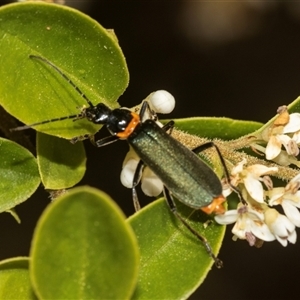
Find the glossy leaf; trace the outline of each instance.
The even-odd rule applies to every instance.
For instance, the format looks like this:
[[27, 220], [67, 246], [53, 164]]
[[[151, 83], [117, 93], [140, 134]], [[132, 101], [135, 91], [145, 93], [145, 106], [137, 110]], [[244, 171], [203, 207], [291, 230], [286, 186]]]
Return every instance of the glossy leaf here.
[[86, 168], [85, 164], [86, 160], [85, 151], [82, 143], [80, 142], [73, 144], [66, 140], [41, 133], [38, 133], [37, 138], [37, 158], [42, 181], [46, 189], [52, 189], [52, 190], [68, 188], [73, 186], [81, 180], [85, 172]]
[[[57, 71], [43, 61], [29, 57], [29, 55], [42, 56], [53, 63], [79, 87], [94, 104], [102, 102], [113, 108], [117, 106], [116, 101], [128, 85], [128, 72], [124, 57], [113, 32], [105, 29], [91, 18], [76, 10], [63, 6], [39, 2], [33, 3], [28, 2], [7, 5], [0, 8], [0, 79], [0, 104], [11, 114], [26, 124], [77, 114], [87, 102]], [[75, 122], [67, 120], [35, 127], [36, 130], [61, 137], [69, 138], [95, 132], [100, 128], [85, 120], [79, 120]]]
[[40, 183], [40, 178], [35, 157], [26, 149], [19, 145], [11, 141], [1, 138], [0, 139], [0, 212], [8, 210], [23, 202], [31, 196], [37, 189]]
[[[182, 225], [174, 216], [163, 199], [160, 199], [147, 206], [127, 220], [133, 228], [137, 237], [141, 253], [141, 263], [138, 284], [133, 299], [186, 299], [202, 282], [213, 265], [213, 261], [209, 256], [201, 242]], [[225, 230], [224, 227], [212, 222], [205, 228], [204, 222], [207, 222], [210, 218], [202, 212], [194, 211], [186, 206], [178, 203], [178, 210], [198, 232], [206, 237], [211, 245], [216, 256], [219, 251]]]
[[75, 189], [69, 193], [59, 198], [50, 205], [43, 214], [38, 223], [34, 235], [31, 251], [32, 262], [31, 267], [31, 277], [35, 292], [41, 299], [128, 299], [132, 293], [136, 282], [139, 258], [137, 244], [131, 228], [126, 224], [124, 216], [117, 206], [106, 194], [89, 187], [83, 187]]
[[37, 299], [33, 292], [30, 282], [28, 267], [29, 262], [28, 258], [24, 257], [17, 257], [15, 258], [7, 259], [0, 262], [0, 299], [13, 300], [21, 299], [24, 300], [35, 300]]

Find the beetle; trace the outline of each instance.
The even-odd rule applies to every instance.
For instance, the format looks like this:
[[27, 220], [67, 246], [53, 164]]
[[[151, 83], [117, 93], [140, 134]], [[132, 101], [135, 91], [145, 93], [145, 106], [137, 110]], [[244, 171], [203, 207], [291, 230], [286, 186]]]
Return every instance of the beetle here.
[[[218, 148], [212, 141], [199, 146], [191, 150], [175, 139], [172, 136], [168, 131], [172, 131], [175, 122], [171, 121], [161, 127], [156, 123], [157, 118], [156, 114], [151, 108], [147, 100], [143, 102], [139, 113], [134, 112], [126, 108], [111, 109], [101, 102], [94, 106], [83, 92], [54, 64], [47, 59], [40, 56], [30, 55], [30, 58], [42, 61], [50, 66], [54, 69], [66, 80], [70, 83], [73, 87], [88, 103], [88, 107], [83, 108], [79, 114], [62, 117], [35, 123], [30, 125], [21, 126], [13, 129], [15, 131], [31, 128], [42, 124], [69, 119], [77, 120], [85, 118], [93, 123], [105, 125], [110, 133], [108, 137], [98, 140], [91, 139], [93, 143], [96, 147], [102, 147], [119, 140], [126, 140], [138, 155], [140, 159], [133, 178], [132, 189], [133, 202], [136, 210], [140, 208], [136, 190], [136, 187], [139, 182], [141, 172], [144, 166], [147, 166], [160, 178], [164, 185], [163, 189], [167, 204], [172, 212], [184, 225], [191, 232], [203, 243], [208, 253], [214, 260], [217, 267], [221, 267], [223, 263], [214, 254], [207, 240], [188, 224], [184, 218], [178, 213], [176, 205], [174, 201], [174, 197], [186, 205], [194, 209], [200, 209], [209, 214], [214, 213], [223, 213], [224, 209], [223, 205], [225, 198], [222, 193], [222, 185], [220, 180], [213, 170], [196, 155], [198, 153], [210, 147], [214, 147], [216, 150], [224, 169], [225, 176], [229, 184], [229, 173], [227, 169], [223, 158]], [[145, 114], [150, 112], [149, 117], [144, 121]], [[73, 139], [74, 142], [83, 137]]]

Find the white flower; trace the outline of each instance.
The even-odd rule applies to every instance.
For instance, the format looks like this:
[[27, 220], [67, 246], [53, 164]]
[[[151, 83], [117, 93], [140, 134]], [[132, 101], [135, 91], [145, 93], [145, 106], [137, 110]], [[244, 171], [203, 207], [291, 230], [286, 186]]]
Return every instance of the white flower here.
[[[148, 196], [153, 196], [155, 197], [162, 193], [163, 188], [163, 184], [161, 180], [153, 173], [153, 171], [146, 166], [143, 170], [143, 174], [141, 176], [138, 181], [142, 180], [141, 181], [141, 187], [143, 192]], [[131, 147], [124, 160], [120, 178], [123, 185], [128, 188], [132, 188], [134, 175], [136, 171], [137, 166], [140, 160], [138, 156]]]
[[[299, 154], [299, 150], [298, 145], [300, 141], [300, 113], [294, 113], [288, 116], [288, 113], [285, 109], [277, 118], [282, 120], [279, 122], [274, 121], [273, 128], [272, 126], [271, 131], [266, 149], [266, 157], [268, 160], [272, 160], [278, 156], [282, 150], [283, 145], [288, 155], [296, 156]], [[293, 134], [292, 137], [289, 135]]]
[[300, 191], [298, 190], [300, 186], [300, 174], [296, 175], [284, 188], [282, 187], [273, 188], [273, 189], [267, 192], [268, 196], [270, 197], [269, 204], [271, 206], [277, 205], [281, 205], [287, 217], [295, 226], [300, 227], [300, 213], [298, 209], [300, 206]]
[[147, 102], [150, 108], [151, 109], [147, 109], [143, 112], [142, 119], [143, 122], [148, 119], [151, 119], [156, 121], [158, 125], [163, 126], [157, 119], [156, 113], [163, 114], [167, 114], [173, 111], [173, 110], [175, 106], [175, 98], [168, 92], [164, 90], [157, 90], [146, 97], [142, 102], [142, 103], [130, 109], [136, 113], [140, 113], [141, 108], [144, 102]]
[[294, 244], [296, 242], [297, 236], [295, 229], [295, 225], [285, 216], [281, 214], [274, 209], [268, 208], [264, 213], [265, 218], [265, 222], [268, 226], [270, 230], [272, 233], [276, 238], [283, 246], [287, 246], [288, 242], [289, 240], [289, 242]]
[[246, 167], [243, 166], [247, 162], [246, 159], [242, 161], [232, 169], [231, 176], [232, 174], [231, 183], [235, 186], [241, 183], [244, 185], [251, 198], [255, 200], [260, 203], [264, 203], [264, 191], [262, 183], [264, 180], [263, 178], [259, 178], [263, 175], [271, 174], [278, 171], [278, 167], [267, 167], [263, 165], [257, 164]]
[[298, 113], [293, 113], [289, 115], [289, 121], [284, 127], [283, 133], [295, 133], [299, 131], [300, 129], [300, 114]]
[[268, 142], [266, 149], [266, 159], [271, 160], [275, 158], [280, 154], [282, 145], [284, 146], [287, 151], [287, 152], [290, 156], [288, 149], [292, 147], [288, 146], [293, 144], [293, 143], [292, 139], [288, 136], [283, 134], [279, 135], [277, 135], [271, 136]]
[[246, 239], [250, 245], [254, 245], [256, 240], [255, 237], [261, 240], [266, 241], [271, 241], [275, 240], [275, 236], [271, 232], [268, 227], [264, 222], [264, 216], [263, 212], [257, 209], [253, 209], [250, 205], [246, 206], [241, 203], [240, 202], [236, 210], [228, 210], [225, 214], [221, 215], [216, 215], [215, 219], [217, 223], [224, 225], [230, 224], [235, 222], [232, 232], [234, 236], [240, 239]]
[[164, 90], [159, 90], [150, 94], [146, 99], [147, 102], [148, 100], [151, 107], [156, 113], [167, 114], [173, 111], [173, 110], [175, 106], [175, 98], [168, 92]]

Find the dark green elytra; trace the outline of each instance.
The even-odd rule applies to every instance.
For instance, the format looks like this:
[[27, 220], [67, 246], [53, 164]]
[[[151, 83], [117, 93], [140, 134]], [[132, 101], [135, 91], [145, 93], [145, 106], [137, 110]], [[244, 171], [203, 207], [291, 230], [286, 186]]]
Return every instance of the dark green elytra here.
[[214, 198], [219, 197], [222, 193], [222, 188], [220, 180], [211, 168], [199, 159], [197, 155], [173, 138], [166, 132], [159, 127], [153, 120], [147, 120], [135, 129], [134, 133], [129, 136], [127, 140], [139, 157], [162, 181], [171, 193], [175, 197], [187, 206], [197, 209], [211, 204]]

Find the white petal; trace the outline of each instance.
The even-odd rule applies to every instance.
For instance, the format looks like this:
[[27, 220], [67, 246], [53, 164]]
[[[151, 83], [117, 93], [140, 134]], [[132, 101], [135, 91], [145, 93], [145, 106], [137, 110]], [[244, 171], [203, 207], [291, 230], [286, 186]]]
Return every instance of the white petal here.
[[128, 188], [132, 188], [133, 183], [133, 179], [137, 165], [139, 161], [134, 159], [129, 159], [123, 167], [120, 177], [121, 182], [124, 186]]
[[278, 171], [278, 168], [276, 167], [269, 167], [262, 165], [258, 164], [254, 164], [256, 165], [252, 165], [248, 167], [247, 166], [247, 171], [248, 171], [253, 174], [254, 174], [259, 177], [263, 175], [270, 174], [271, 174]]
[[274, 241], [275, 239], [275, 237], [271, 232], [266, 224], [262, 224], [258, 225], [253, 222], [251, 226], [251, 230], [254, 235], [260, 239], [266, 241]]
[[298, 144], [300, 143], [300, 131], [298, 131], [293, 135], [292, 139]]
[[240, 239], [246, 239], [246, 230], [244, 229], [240, 229], [238, 225], [237, 227], [236, 223], [232, 230], [232, 233], [237, 237]]
[[288, 243], [287, 240], [287, 239], [280, 238], [279, 236], [276, 236], [276, 238], [282, 245], [282, 246], [286, 247]]
[[300, 114], [298, 113], [291, 113], [289, 117], [289, 121], [287, 125], [284, 128], [283, 133], [292, 133], [297, 131], [300, 130]]
[[232, 233], [240, 239], [246, 239], [246, 232], [248, 232], [251, 230], [247, 228], [247, 223], [245, 221], [244, 215], [240, 216], [232, 229]]
[[260, 203], [263, 203], [264, 201], [264, 197], [262, 184], [257, 180], [255, 179], [250, 175], [245, 178], [244, 181], [245, 186], [251, 197], [255, 200]]
[[281, 142], [278, 140], [277, 140], [276, 136], [271, 136], [266, 148], [266, 158], [269, 160], [271, 160], [277, 156], [278, 156], [281, 150]]
[[245, 158], [240, 162], [233, 168], [231, 173], [233, 176], [237, 175], [237, 174], [242, 172], [244, 168], [244, 164], [248, 163], [247, 162], [247, 161]]
[[162, 192], [163, 188], [163, 184], [161, 180], [154, 174], [152, 170], [147, 167], [146, 166], [143, 173], [141, 183], [142, 181], [141, 187], [143, 192], [148, 196], [157, 196]]
[[284, 199], [285, 197], [284, 201], [287, 201], [291, 203], [291, 205], [296, 206], [294, 207], [300, 208], [300, 191], [298, 191], [294, 194], [292, 194], [290, 193], [286, 195], [285, 195]]
[[297, 235], [296, 231], [293, 231], [288, 238], [288, 241], [293, 244], [295, 244], [295, 243], [297, 239]]
[[291, 232], [292, 232], [295, 230], [295, 226], [286, 216], [282, 215], [279, 214], [276, 220], [272, 225], [271, 223], [270, 229], [275, 236], [278, 236], [283, 238], [287, 238]]
[[256, 210], [252, 209], [250, 205], [247, 208], [248, 212], [247, 213], [247, 218], [253, 221], [264, 221], [264, 215], [263, 213]]
[[293, 205], [292, 206], [292, 202], [285, 200], [287, 201], [283, 201], [282, 204], [283, 209], [287, 217], [295, 226], [300, 227], [300, 213], [298, 209]]
[[222, 225], [232, 224], [233, 223], [237, 221], [239, 215], [237, 211], [238, 210], [230, 210], [221, 215], [217, 215], [214, 217], [216, 222]]
[[295, 231], [295, 226], [286, 216], [282, 215], [281, 215], [284, 220], [284, 224], [288, 232], [290, 233], [294, 231]]
[[281, 144], [287, 145], [288, 143], [291, 139], [288, 135], [282, 134], [278, 135], [276, 135], [276, 139], [281, 142]]

